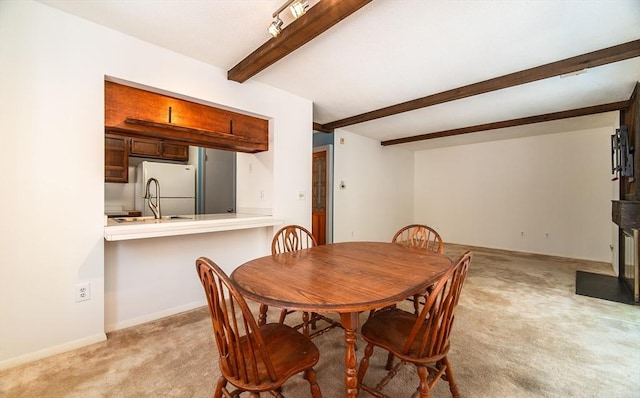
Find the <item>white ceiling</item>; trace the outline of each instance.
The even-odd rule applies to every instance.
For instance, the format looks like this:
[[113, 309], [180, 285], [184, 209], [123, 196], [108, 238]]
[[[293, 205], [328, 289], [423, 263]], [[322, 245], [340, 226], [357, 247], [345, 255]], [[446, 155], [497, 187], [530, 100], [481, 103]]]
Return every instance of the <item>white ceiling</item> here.
[[[251, 78], [312, 100], [314, 104], [314, 122], [322, 124], [537, 66], [640, 39], [640, 0], [512, 1], [374, 0], [293, 53]], [[90, 0], [41, 0], [47, 4], [118, 31], [224, 69], [229, 70], [270, 38], [266, 30], [273, 13], [285, 0]], [[578, 76], [552, 78], [345, 127], [349, 131], [382, 141], [469, 126], [627, 100], [640, 76], [640, 57], [589, 69]], [[506, 129], [431, 140], [401, 145], [411, 150], [497, 139], [520, 134], [544, 134], [610, 124], [612, 117], [612, 113], [537, 124], [523, 129]]]

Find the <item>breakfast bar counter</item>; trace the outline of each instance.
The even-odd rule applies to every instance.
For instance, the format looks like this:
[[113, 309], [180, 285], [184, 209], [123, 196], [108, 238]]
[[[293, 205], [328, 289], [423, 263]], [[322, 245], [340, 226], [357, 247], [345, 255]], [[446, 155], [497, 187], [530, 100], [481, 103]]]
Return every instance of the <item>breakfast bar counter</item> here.
[[150, 217], [131, 217], [109, 218], [104, 228], [104, 238], [108, 241], [116, 241], [160, 237], [183, 235], [244, 229], [266, 227], [280, 225], [284, 221], [269, 215], [238, 213], [177, 216], [164, 217], [160, 219], [154, 219]]

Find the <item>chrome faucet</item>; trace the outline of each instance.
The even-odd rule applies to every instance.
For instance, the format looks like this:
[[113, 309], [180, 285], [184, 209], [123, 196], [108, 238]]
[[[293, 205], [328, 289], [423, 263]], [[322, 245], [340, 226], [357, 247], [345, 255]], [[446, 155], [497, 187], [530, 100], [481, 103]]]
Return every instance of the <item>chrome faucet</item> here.
[[[153, 214], [155, 219], [161, 219], [160, 198], [160, 188], [159, 183], [157, 179], [152, 177], [147, 180], [146, 187], [146, 192], [144, 198], [148, 200], [148, 205]], [[155, 183], [155, 201], [153, 200], [154, 196], [150, 194], [150, 186], [152, 182]]]

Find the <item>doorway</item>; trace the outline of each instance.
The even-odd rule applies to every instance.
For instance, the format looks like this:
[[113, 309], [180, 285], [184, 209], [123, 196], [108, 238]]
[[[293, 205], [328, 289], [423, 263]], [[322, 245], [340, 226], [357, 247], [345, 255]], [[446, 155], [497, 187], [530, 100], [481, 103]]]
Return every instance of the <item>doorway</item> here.
[[312, 233], [318, 244], [322, 245], [333, 242], [333, 230], [332, 221], [333, 207], [332, 203], [333, 195], [333, 173], [332, 169], [333, 149], [332, 145], [324, 145], [313, 148], [312, 181]]

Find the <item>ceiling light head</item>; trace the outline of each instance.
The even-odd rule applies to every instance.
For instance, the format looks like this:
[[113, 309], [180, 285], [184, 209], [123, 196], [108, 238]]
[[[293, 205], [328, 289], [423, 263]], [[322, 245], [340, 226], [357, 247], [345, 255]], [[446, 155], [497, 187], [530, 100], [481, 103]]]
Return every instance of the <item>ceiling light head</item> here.
[[276, 37], [280, 34], [283, 23], [283, 21], [278, 17], [280, 16], [276, 16], [273, 22], [269, 25], [268, 30], [271, 35], [275, 38]]
[[291, 4], [289, 8], [294, 18], [297, 18], [304, 14], [309, 5], [307, 0], [296, 0]]

